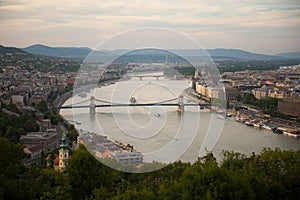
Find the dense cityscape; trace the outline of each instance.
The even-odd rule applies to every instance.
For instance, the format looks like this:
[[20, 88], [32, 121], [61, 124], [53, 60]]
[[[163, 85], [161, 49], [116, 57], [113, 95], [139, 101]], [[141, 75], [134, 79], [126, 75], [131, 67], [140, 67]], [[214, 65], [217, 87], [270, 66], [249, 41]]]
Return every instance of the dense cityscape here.
[[[1, 53], [0, 94], [1, 104], [1, 163], [3, 178], [2, 197], [6, 199], [9, 195], [15, 198], [81, 198], [85, 197], [94, 198], [110, 198], [114, 196], [121, 199], [138, 195], [145, 195], [147, 199], [152, 198], [156, 195], [183, 198], [182, 193], [171, 194], [166, 184], [170, 184], [175, 188], [182, 190], [190, 183], [186, 182], [181, 186], [177, 185], [176, 180], [185, 179], [189, 176], [193, 176], [193, 170], [200, 170], [206, 173], [212, 173], [215, 181], [222, 181], [222, 177], [209, 170], [226, 170], [226, 176], [230, 176], [232, 182], [226, 184], [237, 184], [233, 178], [241, 173], [249, 173], [259, 169], [260, 176], [269, 178], [251, 182], [251, 175], [244, 176], [243, 184], [248, 184], [240, 194], [234, 193], [212, 193], [212, 188], [200, 189], [206, 197], [211, 196], [215, 198], [228, 197], [228, 198], [253, 197], [257, 181], [271, 181], [272, 185], [265, 186], [265, 191], [254, 198], [259, 198], [268, 192], [270, 198], [285, 197], [296, 198], [293, 193], [297, 191], [299, 177], [299, 151], [286, 151], [266, 149], [259, 155], [246, 156], [242, 154], [225, 151], [223, 163], [219, 165], [211, 153], [193, 164], [179, 162], [155, 172], [142, 176], [117, 173], [94, 160], [82, 144], [90, 140], [98, 146], [92, 153], [106, 162], [113, 162], [125, 164], [123, 167], [131, 168], [137, 171], [155, 164], [164, 167], [164, 163], [143, 163], [143, 156], [129, 144], [110, 140], [105, 136], [98, 135], [94, 133], [79, 134], [74, 126], [76, 122], [71, 122], [62, 118], [57, 109], [71, 96], [76, 77], [80, 84], [89, 84], [97, 79], [96, 71], [86, 71], [83, 76], [75, 77], [81, 63], [80, 59], [50, 57], [33, 55], [15, 52], [15, 53]], [[206, 81], [214, 78], [205, 67], [200, 71], [179, 63], [169, 63], [169, 65], [181, 72], [181, 76], [176, 75], [175, 79], [185, 78], [191, 81], [191, 85], [186, 91], [188, 96], [200, 102], [211, 103], [222, 96], [225, 90], [227, 104], [226, 109], [226, 118], [235, 117], [236, 121], [241, 122], [259, 129], [264, 129], [296, 138], [299, 138], [300, 82], [300, 65], [276, 66], [272, 69], [247, 70], [221, 73], [220, 82], [225, 85], [223, 89], [215, 88]], [[151, 63], [114, 63], [102, 76], [99, 85], [105, 86], [108, 81], [120, 79], [127, 72], [148, 70], [157, 65], [152, 57]], [[31, 169], [39, 172], [34, 175], [40, 179], [53, 178], [51, 185], [35, 191], [34, 187], [26, 189], [22, 184], [33, 184], [26, 176], [31, 176]], [[125, 176], [129, 176], [132, 180], [123, 186], [119, 185], [114, 189], [106, 187], [109, 181], [104, 177], [114, 175], [116, 179], [126, 181]], [[257, 163], [264, 163], [267, 170], [271, 165], [277, 169], [281, 166], [272, 159], [280, 159], [287, 172], [274, 176], [270, 170], [263, 172], [263, 167]], [[136, 184], [143, 182], [146, 177], [151, 178], [149, 187], [157, 188], [157, 192], [147, 192], [147, 186], [138, 189]], [[85, 176], [99, 176], [99, 180], [93, 182]], [[278, 178], [285, 178], [291, 185], [287, 185]], [[170, 73], [165, 71], [165, 77], [174, 79]], [[17, 188], [23, 193], [11, 194]], [[93, 169], [89, 169], [88, 162], [93, 163]], [[224, 187], [217, 183], [212, 180], [216, 187]], [[248, 168], [255, 163], [257, 169]], [[193, 198], [193, 194], [189, 193], [186, 198]], [[79, 95], [89, 91], [84, 88]], [[240, 171], [234, 173], [233, 169], [238, 167]], [[272, 184], [285, 184], [284, 186], [273, 186]], [[136, 185], [133, 189], [128, 184]], [[94, 170], [93, 175], [87, 173]], [[50, 184], [49, 180], [43, 184]], [[135, 178], [140, 180], [132, 182]], [[226, 186], [239, 188], [239, 186]], [[170, 175], [177, 172], [176, 176]], [[238, 166], [234, 162], [240, 162]], [[289, 160], [284, 159], [289, 156]], [[84, 162], [84, 166], [79, 163]], [[79, 190], [81, 194], [77, 196]]]

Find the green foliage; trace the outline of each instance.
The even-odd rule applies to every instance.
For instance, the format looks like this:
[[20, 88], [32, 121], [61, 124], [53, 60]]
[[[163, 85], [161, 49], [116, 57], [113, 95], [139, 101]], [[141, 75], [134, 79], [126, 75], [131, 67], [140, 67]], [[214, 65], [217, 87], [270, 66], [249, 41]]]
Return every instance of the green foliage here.
[[10, 143], [6, 138], [0, 137], [0, 171], [0, 199], [16, 199], [13, 197], [16, 197], [15, 191], [18, 191], [19, 183], [19, 175], [22, 171], [22, 161], [21, 161], [23, 154], [22, 150], [22, 146]]
[[269, 97], [265, 99], [256, 99], [253, 94], [249, 93], [245, 93], [247, 94], [244, 94], [243, 98], [239, 98], [240, 101], [244, 104], [250, 105], [255, 108], [257, 108], [264, 111], [270, 110], [271, 111], [277, 111], [278, 101], [278, 99]]
[[81, 61], [77, 59], [67, 58], [62, 58], [48, 57], [30, 54], [12, 54], [14, 55], [6, 54], [2, 55], [1, 57], [0, 55], [0, 60], [1, 66], [18, 66], [29, 71], [37, 70], [41, 72], [47, 72], [51, 71], [60, 72], [76, 72], [78, 71], [80, 67]]
[[165, 68], [164, 73], [164, 75], [170, 77], [174, 77], [174, 75], [177, 75], [190, 76], [195, 74], [195, 68], [193, 67], [176, 67], [172, 68]]
[[24, 126], [25, 132], [34, 132], [39, 130], [39, 126], [38, 125], [34, 119], [29, 119], [25, 121]]
[[234, 152], [224, 152], [224, 157], [221, 163], [218, 163], [212, 153], [208, 153], [205, 157], [201, 158], [194, 164], [178, 162], [173, 163], [160, 170], [148, 173], [137, 174], [133, 174], [117, 171], [107, 167], [93, 157], [84, 146], [80, 146], [69, 161], [66, 171], [62, 172], [57, 172], [50, 168], [44, 169], [36, 165], [26, 167], [22, 165], [22, 146], [13, 144], [4, 138], [0, 138], [0, 165], [1, 169], [0, 174], [0, 199], [268, 199], [298, 199], [300, 188], [300, 151], [287, 151], [264, 149], [261, 154], [248, 156]]
[[242, 101], [242, 97], [239, 93], [236, 97], [236, 99], [239, 103], [240, 102]]
[[22, 114], [19, 116], [12, 115], [10, 116], [4, 112], [0, 111], [0, 137], [5, 137], [9, 139], [11, 141], [18, 144], [20, 136], [25, 134], [26, 132], [37, 131], [39, 128], [38, 124], [37, 124], [32, 116], [28, 114]]
[[66, 122], [64, 126], [67, 128], [68, 131], [67, 136], [69, 140], [70, 144], [70, 146], [73, 141], [77, 141], [78, 133], [78, 131], [76, 130], [74, 125], [71, 125], [67, 123]]
[[42, 113], [43, 113], [45, 118], [51, 120], [51, 124], [55, 125], [59, 123], [57, 122], [63, 122], [63, 118], [54, 110], [51, 110], [49, 109], [46, 101], [43, 100], [41, 101], [34, 107], [38, 110]]
[[45, 100], [41, 100], [35, 107], [36, 109], [40, 111], [40, 112], [44, 114], [45, 113], [48, 111], [48, 106], [46, 101]]
[[242, 97], [238, 95], [237, 98], [238, 101], [251, 106], [251, 107], [262, 110], [263, 113], [268, 114], [273, 117], [278, 117], [286, 119], [290, 119], [290, 117], [281, 113], [277, 110], [278, 106], [278, 99], [270, 97], [269, 97], [265, 99], [256, 99], [253, 94], [247, 93]]
[[42, 188], [40, 188], [41, 199], [59, 199], [63, 200], [67, 199], [71, 199], [70, 191], [71, 189], [68, 181], [68, 177], [63, 174], [59, 172], [57, 172], [52, 169], [42, 169], [40, 172], [40, 176], [39, 176], [37, 181], [40, 186], [42, 186]]
[[21, 112], [16, 105], [11, 103], [7, 105], [7, 104], [2, 103], [1, 106], [6, 109], [15, 113], [21, 114]]
[[92, 194], [93, 190], [96, 188], [100, 188], [104, 186], [111, 186], [113, 178], [112, 175], [113, 173], [111, 169], [103, 165], [99, 162], [86, 150], [84, 146], [81, 145], [77, 151], [75, 152], [70, 160], [66, 171], [68, 175], [69, 179], [69, 183], [72, 189], [71, 188], [72, 199], [83, 199], [88, 196]]

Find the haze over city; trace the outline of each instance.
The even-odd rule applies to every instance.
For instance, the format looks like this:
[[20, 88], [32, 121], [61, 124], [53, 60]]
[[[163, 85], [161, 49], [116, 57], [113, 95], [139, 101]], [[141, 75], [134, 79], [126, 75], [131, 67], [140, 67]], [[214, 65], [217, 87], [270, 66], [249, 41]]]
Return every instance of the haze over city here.
[[[62, 2], [57, 0], [47, 2], [31, 0], [26, 1], [18, 0], [14, 1], [2, 0], [0, 6], [1, 44], [7, 46], [23, 47], [38, 43], [53, 46], [85, 46], [93, 48], [102, 41], [114, 35], [124, 31], [142, 27], [151, 27], [170, 28], [188, 35], [196, 40], [205, 48], [231, 48], [242, 49], [258, 53], [271, 54], [300, 51], [299, 43], [300, 27], [300, 1], [279, 0], [281, 1], [268, 0], [263, 2], [259, 1], [238, 1], [234, 0], [224, 1], [198, 1], [194, 0], [188, 1], [152, 1], [84, 1], [75, 0]], [[119, 48], [128, 48], [126, 45]]]

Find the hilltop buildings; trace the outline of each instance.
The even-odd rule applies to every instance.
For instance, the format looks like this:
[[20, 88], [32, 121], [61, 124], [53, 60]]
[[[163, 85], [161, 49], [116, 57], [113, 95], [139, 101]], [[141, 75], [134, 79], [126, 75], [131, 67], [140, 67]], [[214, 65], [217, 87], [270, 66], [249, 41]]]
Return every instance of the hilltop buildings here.
[[26, 164], [39, 163], [41, 160], [42, 152], [50, 152], [57, 148], [59, 144], [57, 132], [32, 132], [21, 136], [20, 141], [24, 146], [24, 150], [23, 150], [26, 155], [24, 162]]
[[129, 145], [130, 144], [125, 145], [119, 142], [114, 142], [108, 139], [107, 136], [103, 136], [93, 133], [88, 132], [86, 133], [82, 133], [81, 136], [80, 141], [81, 141], [91, 147], [93, 152], [94, 152], [96, 157], [103, 159], [104, 158], [110, 158], [122, 164], [127, 164], [136, 166], [143, 163], [143, 157], [142, 153], [135, 150], [134, 150], [133, 146]]

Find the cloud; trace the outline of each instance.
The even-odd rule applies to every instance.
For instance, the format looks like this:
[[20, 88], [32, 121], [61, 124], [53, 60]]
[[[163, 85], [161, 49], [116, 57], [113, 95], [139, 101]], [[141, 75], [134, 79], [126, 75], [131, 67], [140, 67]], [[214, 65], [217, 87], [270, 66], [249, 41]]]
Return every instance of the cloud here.
[[[100, 0], [82, 1], [84, 0], [72, 0], [62, 1], [58, 0], [46, 1], [28, 0], [6, 1], [0, 2], [0, 25], [5, 28], [1, 32], [1, 42], [12, 45], [27, 45], [33, 43], [42, 43], [42, 42], [59, 45], [70, 45], [70, 39], [69, 35], [76, 35], [77, 39], [71, 43], [79, 42], [77, 45], [86, 45], [91, 46], [112, 35], [122, 31], [138, 27], [145, 27], [149, 26], [173, 28], [200, 39], [207, 38], [206, 43], [210, 47], [222, 47], [230, 45], [222, 40], [218, 46], [211, 36], [222, 37], [229, 39], [232, 37], [239, 38], [245, 49], [249, 47], [253, 48], [253, 43], [255, 39], [260, 38], [265, 40], [266, 45], [270, 45], [268, 52], [274, 51], [273, 48], [278, 48], [277, 51], [288, 50], [297, 50], [295, 46], [286, 45], [288, 40], [290, 45], [293, 41], [297, 41], [300, 33], [300, 5], [299, 1], [277, 0], [256, 1], [250, 0], [241, 1], [237, 0], [213, 0], [209, 1], [189, 0], [191, 1], [180, 0], [175, 2], [171, 0], [160, 1], [156, 0], [124, 0], [120, 1]], [[275, 37], [278, 41], [278, 38], [282, 37], [282, 42], [279, 41], [277, 46], [271, 43]], [[56, 37], [67, 38], [65, 42], [62, 38], [59, 44]], [[259, 50], [260, 48], [258, 43], [258, 47], [253, 50]]]

